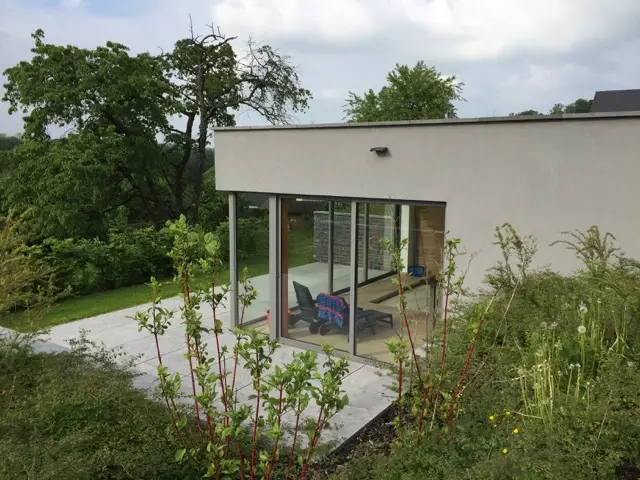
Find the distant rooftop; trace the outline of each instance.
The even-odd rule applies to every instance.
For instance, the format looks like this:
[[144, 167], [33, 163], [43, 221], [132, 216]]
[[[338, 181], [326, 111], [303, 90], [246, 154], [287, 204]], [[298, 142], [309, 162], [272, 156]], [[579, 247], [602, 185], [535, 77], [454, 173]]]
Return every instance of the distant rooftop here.
[[640, 89], [629, 89], [627, 90], [596, 91], [594, 99], [590, 111], [592, 113], [617, 112], [627, 112], [640, 111]]

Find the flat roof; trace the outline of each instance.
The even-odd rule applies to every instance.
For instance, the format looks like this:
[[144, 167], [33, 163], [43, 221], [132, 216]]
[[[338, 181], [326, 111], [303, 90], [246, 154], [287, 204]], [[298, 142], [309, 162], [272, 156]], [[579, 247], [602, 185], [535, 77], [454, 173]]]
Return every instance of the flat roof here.
[[577, 114], [539, 115], [506, 116], [494, 117], [461, 118], [426, 120], [399, 121], [381, 122], [347, 123], [303, 124], [271, 125], [240, 126], [232, 127], [214, 127], [214, 132], [234, 131], [243, 130], [247, 131], [256, 130], [310, 129], [362, 128], [383, 127], [433, 126], [444, 125], [477, 124], [482, 124], [516, 122], [542, 122], [572, 120], [594, 120], [613, 119], [640, 118], [640, 111], [630, 112], [600, 112]]

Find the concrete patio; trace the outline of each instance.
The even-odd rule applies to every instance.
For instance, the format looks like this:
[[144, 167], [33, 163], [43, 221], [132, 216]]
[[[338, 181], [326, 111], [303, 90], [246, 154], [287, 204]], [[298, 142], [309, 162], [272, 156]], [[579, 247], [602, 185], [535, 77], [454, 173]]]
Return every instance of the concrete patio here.
[[[103, 344], [108, 348], [115, 348], [128, 355], [136, 358], [134, 369], [141, 374], [133, 382], [137, 388], [148, 389], [153, 387], [156, 380], [157, 361], [153, 336], [145, 331], [138, 332], [137, 325], [131, 318], [136, 312], [150, 308], [146, 304], [54, 327], [46, 337], [42, 338], [46, 343], [38, 342], [37, 351], [59, 351], [68, 347], [68, 341], [79, 336], [83, 329], [89, 340]], [[393, 402], [394, 394], [389, 388], [393, 380], [378, 368], [360, 363], [350, 362], [350, 369], [343, 386], [350, 400], [349, 405], [332, 420], [333, 428], [324, 432], [320, 442], [330, 448], [334, 448], [355, 434]], [[183, 378], [183, 391], [188, 394], [190, 390], [189, 366], [184, 356], [184, 332], [177, 314], [169, 330], [159, 339], [164, 362], [171, 372], [178, 372]], [[240, 401], [253, 404], [254, 400], [248, 400], [251, 393], [251, 378], [248, 371], [240, 369], [236, 378], [237, 396]], [[310, 275], [314, 270], [313, 266], [298, 267], [301, 275], [296, 275], [297, 269], [290, 269], [290, 279], [306, 277], [312, 291], [321, 288], [320, 284], [327, 276]], [[268, 285], [268, 275], [252, 278], [253, 285], [262, 293], [252, 308], [253, 312], [266, 311], [268, 292], [263, 286]], [[230, 332], [230, 316], [227, 308], [216, 313], [226, 327], [220, 338], [221, 344], [226, 345], [231, 351], [236, 339]], [[287, 345], [281, 345], [275, 353], [273, 365], [283, 364], [291, 360], [294, 353], [304, 351]], [[162, 301], [162, 306], [177, 312], [181, 301], [178, 296]], [[202, 311], [205, 324], [213, 325], [213, 313], [204, 305]], [[211, 336], [207, 341], [210, 354], [215, 357], [215, 344]], [[309, 416], [318, 415], [318, 410], [313, 402], [305, 414]], [[227, 370], [232, 369], [232, 358], [226, 362]], [[324, 355], [319, 354], [319, 366], [324, 363]], [[257, 323], [256, 328], [264, 329], [266, 325]], [[294, 418], [285, 418], [285, 422], [290, 422]], [[316, 277], [316, 284], [311, 283]], [[212, 367], [217, 371], [217, 364]]]

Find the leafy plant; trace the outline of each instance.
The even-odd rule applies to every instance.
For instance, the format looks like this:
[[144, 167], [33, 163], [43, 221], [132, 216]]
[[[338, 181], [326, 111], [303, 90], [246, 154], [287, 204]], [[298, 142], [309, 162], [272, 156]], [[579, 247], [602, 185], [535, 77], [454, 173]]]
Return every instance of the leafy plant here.
[[[233, 330], [236, 340], [231, 353], [221, 340], [225, 328], [217, 313], [230, 291], [230, 285], [216, 285], [219, 271], [224, 265], [219, 256], [221, 244], [217, 236], [190, 225], [184, 216], [166, 225], [173, 238], [173, 246], [169, 254], [173, 261], [176, 274], [174, 280], [180, 287], [182, 298], [179, 314], [181, 324], [185, 332], [185, 348], [189, 366], [189, 394], [183, 395], [181, 377], [171, 373], [163, 363], [158, 339], [166, 330], [173, 313], [162, 308], [157, 293], [158, 283], [152, 278], [153, 303], [148, 311], [135, 314], [140, 327], [149, 330], [155, 338], [158, 361], [159, 393], [170, 413], [171, 421], [169, 431], [177, 447], [176, 461], [195, 465], [206, 478], [278, 478], [282, 475], [305, 478], [322, 433], [331, 418], [345, 407], [349, 401], [340, 387], [348, 369], [347, 358], [336, 359], [331, 348], [325, 348], [325, 373], [318, 374], [317, 354], [310, 352], [295, 354], [292, 361], [283, 365], [273, 365], [273, 356], [279, 345], [261, 332], [243, 325], [244, 312], [258, 296], [244, 271], [241, 280], [241, 291], [238, 296], [241, 307], [240, 327]], [[299, 421], [312, 400], [319, 408], [319, 414], [309, 435], [305, 455], [297, 455], [299, 431], [305, 426]], [[279, 462], [284, 433], [282, 421], [286, 414], [296, 415], [292, 445], [286, 462]], [[250, 400], [254, 405], [246, 404], [237, 397], [236, 378], [240, 368], [248, 372], [252, 378]], [[204, 325], [201, 307], [208, 303], [213, 315], [213, 325]], [[205, 286], [193, 279], [196, 268], [205, 277]], [[191, 405], [190, 412], [180, 408], [181, 400], [188, 400]], [[207, 337], [215, 343], [214, 354], [209, 356]], [[233, 366], [228, 369], [226, 361], [233, 358]]]

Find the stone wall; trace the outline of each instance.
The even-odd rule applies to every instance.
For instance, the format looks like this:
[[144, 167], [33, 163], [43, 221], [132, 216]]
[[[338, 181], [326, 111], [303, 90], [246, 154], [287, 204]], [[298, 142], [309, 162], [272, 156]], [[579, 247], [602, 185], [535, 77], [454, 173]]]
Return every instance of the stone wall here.
[[[370, 269], [389, 271], [391, 267], [391, 256], [379, 242], [384, 238], [392, 239], [394, 230], [393, 223], [393, 216], [369, 215], [369, 248], [368, 265]], [[334, 264], [343, 265], [350, 265], [351, 213], [334, 212], [334, 246], [333, 250]], [[317, 210], [314, 214], [314, 239], [315, 261], [322, 263], [328, 263], [329, 222], [329, 212]], [[359, 247], [359, 257], [358, 266], [363, 267], [364, 225], [364, 215], [359, 215], [358, 241]]]

